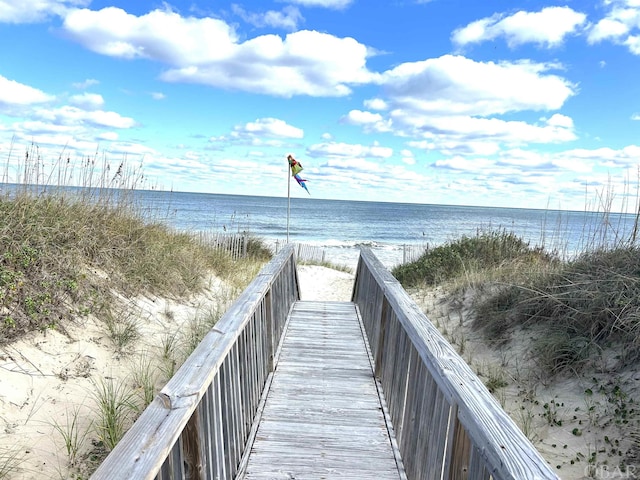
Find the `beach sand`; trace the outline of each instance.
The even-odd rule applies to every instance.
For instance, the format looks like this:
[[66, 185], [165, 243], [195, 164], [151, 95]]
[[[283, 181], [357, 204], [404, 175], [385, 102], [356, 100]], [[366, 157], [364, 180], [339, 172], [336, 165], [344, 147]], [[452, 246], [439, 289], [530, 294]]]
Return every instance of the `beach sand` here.
[[[134, 347], [120, 354], [102, 324], [88, 317], [74, 319], [68, 323], [65, 334], [54, 330], [34, 333], [0, 350], [0, 417], [3, 433], [0, 437], [0, 470], [14, 455], [21, 471], [10, 474], [5, 478], [37, 480], [69, 478], [67, 449], [61, 430], [66, 431], [75, 418], [78, 423], [78, 439], [70, 450], [77, 448], [78, 464], [82, 464], [93, 449], [96, 437], [92, 423], [97, 417], [96, 389], [105, 379], [132, 384], [132, 372], [141, 371], [149, 358], [158, 386], [164, 382], [168, 373], [159, 360], [168, 338], [188, 322], [225, 297], [224, 286], [213, 277], [209, 294], [178, 304], [159, 298], [140, 298], [130, 302], [130, 313], [142, 335]], [[470, 328], [467, 310], [440, 303], [438, 291], [415, 291], [410, 294], [483, 380], [500, 386], [494, 394], [547, 460], [563, 479], [600, 478], [626, 478], [611, 476], [617, 461], [610, 454], [615, 448], [615, 414], [606, 392], [612, 385], [599, 378], [595, 383], [604, 385], [606, 393], [585, 397], [585, 389], [595, 388], [592, 379], [569, 378], [559, 384], [543, 385], [523, 362], [522, 342], [507, 351], [494, 351]], [[355, 275], [319, 266], [299, 265], [298, 269], [302, 300], [350, 301]], [[634, 377], [616, 379], [627, 389]], [[143, 392], [140, 387], [139, 401]]]
[[[78, 439], [70, 448], [77, 449], [78, 464], [85, 462], [84, 457], [96, 447], [92, 444], [96, 439], [93, 422], [97, 417], [96, 393], [105, 381], [117, 386], [122, 382], [132, 386], [134, 372], [142, 372], [148, 362], [158, 386], [166, 381], [167, 368], [160, 359], [166, 340], [199, 315], [203, 315], [228, 295], [219, 279], [211, 278], [209, 294], [197, 297], [186, 303], [176, 303], [160, 298], [140, 298], [129, 300], [126, 316], [134, 320], [140, 335], [134, 346], [119, 352], [103, 323], [91, 317], [78, 317], [66, 323], [64, 333], [54, 329], [31, 333], [21, 340], [0, 348], [0, 419], [2, 431], [0, 438], [0, 479], [4, 465], [19, 465], [19, 471], [11, 473], [6, 478], [21, 480], [69, 479], [67, 447], [63, 433], [73, 431], [69, 426], [76, 422]], [[298, 269], [302, 300], [350, 301], [354, 275], [324, 267], [301, 265]], [[142, 404], [143, 390], [140, 386], [136, 396], [137, 403]]]

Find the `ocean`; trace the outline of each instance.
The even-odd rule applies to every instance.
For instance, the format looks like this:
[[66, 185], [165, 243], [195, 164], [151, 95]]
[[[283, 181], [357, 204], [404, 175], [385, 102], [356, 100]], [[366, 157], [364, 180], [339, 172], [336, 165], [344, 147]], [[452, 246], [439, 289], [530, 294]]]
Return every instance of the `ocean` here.
[[616, 242], [623, 238], [628, 238], [634, 226], [635, 215], [596, 212], [399, 203], [326, 200], [312, 198], [288, 198], [157, 191], [136, 191], [136, 197], [151, 215], [181, 231], [216, 233], [247, 233], [263, 239], [271, 245], [289, 242], [313, 245], [326, 251], [326, 260], [353, 268], [357, 263], [360, 245], [367, 245], [389, 269], [402, 262], [407, 250], [438, 246], [466, 235], [471, 236], [483, 231], [502, 230], [513, 233], [536, 246], [557, 252], [565, 257], [572, 257], [593, 246]]

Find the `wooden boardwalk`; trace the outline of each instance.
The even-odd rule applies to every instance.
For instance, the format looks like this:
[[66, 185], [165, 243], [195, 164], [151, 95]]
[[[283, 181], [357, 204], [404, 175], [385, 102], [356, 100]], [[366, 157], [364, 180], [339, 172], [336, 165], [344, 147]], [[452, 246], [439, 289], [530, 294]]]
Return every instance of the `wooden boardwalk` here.
[[377, 387], [355, 304], [348, 302], [331, 302], [297, 301], [293, 307], [275, 370], [248, 460], [241, 468], [245, 479], [400, 479], [405, 478], [391, 429], [385, 421], [385, 408]]
[[362, 246], [353, 289], [352, 302], [301, 301], [293, 244], [282, 249], [261, 271], [216, 324], [93, 474], [91, 480], [124, 480], [359, 479], [490, 480], [560, 480], [556, 473], [502, 408], [482, 382], [369, 249]]

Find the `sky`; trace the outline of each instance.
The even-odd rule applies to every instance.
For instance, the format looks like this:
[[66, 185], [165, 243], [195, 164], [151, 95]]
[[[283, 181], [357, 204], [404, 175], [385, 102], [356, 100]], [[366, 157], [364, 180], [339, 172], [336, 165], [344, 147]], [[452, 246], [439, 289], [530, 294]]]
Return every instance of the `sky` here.
[[132, 171], [143, 172], [138, 187], [189, 192], [304, 197], [309, 194], [290, 179], [286, 158], [291, 153], [300, 163], [312, 198], [531, 208], [635, 210], [638, 195], [640, 150], [640, 0], [541, 1], [535, 0], [275, 0], [248, 1], [0, 0], [0, 163], [4, 181], [23, 181], [27, 169], [46, 182], [54, 182], [62, 167], [79, 173], [89, 163], [97, 176], [109, 180], [122, 162]]

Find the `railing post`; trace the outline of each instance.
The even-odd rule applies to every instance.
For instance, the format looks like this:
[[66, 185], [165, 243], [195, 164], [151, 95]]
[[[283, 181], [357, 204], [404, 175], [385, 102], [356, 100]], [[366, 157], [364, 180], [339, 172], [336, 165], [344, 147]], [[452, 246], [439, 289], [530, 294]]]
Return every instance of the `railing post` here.
[[184, 431], [181, 437], [184, 455], [185, 473], [185, 480], [204, 480], [203, 473], [203, 467], [200, 452], [200, 429], [199, 412], [197, 408], [191, 416], [185, 427]]
[[469, 437], [457, 418], [458, 406], [453, 406], [449, 423], [449, 433], [443, 468], [443, 474], [442, 478], [450, 480], [466, 479], [468, 475], [471, 444]]
[[277, 344], [275, 341], [275, 323], [273, 320], [273, 312], [271, 295], [272, 291], [268, 291], [265, 297], [264, 306], [265, 323], [267, 342], [267, 372], [273, 372], [274, 368], [274, 363], [275, 349]]
[[388, 309], [389, 305], [383, 293], [382, 306], [380, 314], [377, 348], [376, 350], [375, 367], [375, 375], [379, 378], [381, 377], [382, 373], [383, 356], [386, 333], [388, 320], [387, 321], [388, 313]]

